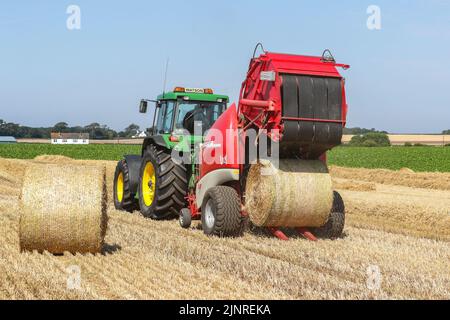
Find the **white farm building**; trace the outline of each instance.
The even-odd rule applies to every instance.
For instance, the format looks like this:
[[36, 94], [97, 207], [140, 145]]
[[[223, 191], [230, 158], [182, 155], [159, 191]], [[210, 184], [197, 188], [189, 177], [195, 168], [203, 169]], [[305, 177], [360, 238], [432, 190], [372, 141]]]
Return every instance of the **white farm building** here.
[[87, 133], [58, 133], [52, 132], [51, 135], [51, 143], [54, 144], [89, 144], [89, 134]]
[[0, 144], [12, 143], [16, 143], [17, 142], [15, 138], [11, 136], [0, 136]]

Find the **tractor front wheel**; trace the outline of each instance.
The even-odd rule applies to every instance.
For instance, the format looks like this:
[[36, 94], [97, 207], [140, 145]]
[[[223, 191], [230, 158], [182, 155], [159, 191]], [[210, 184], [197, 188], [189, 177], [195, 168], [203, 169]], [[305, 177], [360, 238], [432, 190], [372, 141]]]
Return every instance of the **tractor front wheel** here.
[[145, 151], [143, 157], [140, 172], [139, 195], [139, 204], [141, 212], [145, 217], [158, 220], [177, 218], [180, 211], [185, 205], [185, 196], [187, 192], [186, 166], [176, 163], [172, 160], [170, 151], [150, 144]]
[[242, 235], [245, 220], [241, 213], [240, 199], [235, 189], [227, 186], [218, 186], [212, 188], [207, 192], [202, 206], [201, 215], [202, 228], [205, 234], [209, 235], [213, 235], [221, 237], [234, 237]]

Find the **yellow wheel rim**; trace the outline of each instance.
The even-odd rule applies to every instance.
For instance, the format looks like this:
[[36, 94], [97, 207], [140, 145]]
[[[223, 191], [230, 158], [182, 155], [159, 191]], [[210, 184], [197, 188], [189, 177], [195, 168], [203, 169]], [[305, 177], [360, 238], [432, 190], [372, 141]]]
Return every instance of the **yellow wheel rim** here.
[[116, 185], [116, 194], [118, 202], [120, 202], [121, 203], [123, 199], [124, 187], [124, 181], [123, 174], [124, 173], [120, 172], [117, 178]]
[[144, 169], [142, 180], [142, 194], [144, 202], [147, 207], [151, 206], [154, 200], [155, 193], [156, 187], [156, 180], [154, 167], [152, 163], [151, 162], [147, 162]]

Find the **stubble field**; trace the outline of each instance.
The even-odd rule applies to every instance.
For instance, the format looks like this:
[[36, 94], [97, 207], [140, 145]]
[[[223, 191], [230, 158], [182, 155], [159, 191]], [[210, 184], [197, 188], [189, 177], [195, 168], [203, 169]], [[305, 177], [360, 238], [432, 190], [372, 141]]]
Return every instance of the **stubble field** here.
[[[158, 222], [143, 218], [138, 212], [132, 214], [116, 211], [109, 197], [109, 225], [103, 255], [74, 255], [67, 253], [61, 256], [33, 253], [19, 253], [18, 224], [20, 213], [18, 202], [24, 169], [31, 161], [69, 163], [75, 160], [62, 157], [49, 156], [31, 160], [0, 159], [0, 299], [201, 299], [340, 299], [372, 298], [405, 299], [413, 298], [436, 299], [450, 299], [450, 173], [415, 173], [407, 170], [399, 171], [360, 169], [332, 167], [331, 171], [334, 183], [346, 202], [347, 219], [344, 237], [339, 239], [310, 242], [300, 237], [293, 237], [286, 242], [275, 239], [261, 230], [247, 231], [241, 239], [222, 239], [205, 236], [196, 222], [190, 230], [182, 230], [176, 221]], [[115, 166], [115, 161], [93, 161], [77, 161], [106, 167], [108, 180], [108, 194], [112, 195], [112, 178]], [[81, 270], [81, 280], [79, 289], [71, 290], [67, 282], [73, 265]]]

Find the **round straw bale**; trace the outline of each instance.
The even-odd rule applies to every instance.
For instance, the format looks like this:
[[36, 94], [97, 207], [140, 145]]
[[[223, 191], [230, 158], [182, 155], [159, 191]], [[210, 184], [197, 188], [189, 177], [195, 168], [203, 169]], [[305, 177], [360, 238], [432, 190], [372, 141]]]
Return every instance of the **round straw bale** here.
[[323, 162], [292, 159], [280, 160], [279, 169], [269, 162], [262, 162], [251, 167], [248, 176], [246, 186], [246, 203], [245, 208], [252, 222], [257, 226], [272, 227], [321, 227], [327, 222], [332, 206], [333, 196], [331, 179], [326, 166]]
[[107, 225], [105, 171], [103, 167], [62, 164], [43, 164], [33, 163], [26, 167], [20, 199], [21, 213], [19, 230], [20, 246], [22, 251], [29, 251], [36, 250], [40, 252], [46, 251], [56, 254], [67, 252], [76, 253], [97, 253], [101, 251], [103, 246]]

